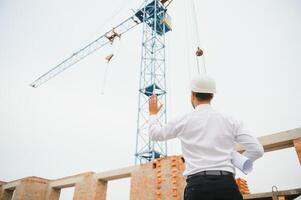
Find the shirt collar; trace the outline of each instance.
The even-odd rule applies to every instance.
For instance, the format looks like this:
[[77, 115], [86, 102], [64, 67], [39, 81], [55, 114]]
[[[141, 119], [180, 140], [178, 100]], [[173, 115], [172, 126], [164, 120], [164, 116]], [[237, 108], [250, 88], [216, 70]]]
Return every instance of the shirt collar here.
[[209, 104], [200, 104], [194, 108], [196, 109], [194, 110], [200, 110], [204, 109], [211, 108], [211, 105]]

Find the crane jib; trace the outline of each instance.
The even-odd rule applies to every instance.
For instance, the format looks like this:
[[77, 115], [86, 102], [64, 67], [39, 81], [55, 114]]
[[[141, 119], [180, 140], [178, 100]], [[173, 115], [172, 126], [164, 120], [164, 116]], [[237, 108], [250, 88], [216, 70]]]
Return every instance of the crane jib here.
[[109, 31], [99, 37], [81, 49], [74, 53], [69, 57], [47, 72], [30, 84], [32, 87], [36, 88], [51, 79], [59, 74], [65, 70], [71, 67], [75, 64], [89, 55], [107, 44], [113, 44], [113, 43], [117, 36], [119, 39], [122, 35], [141, 23], [138, 18], [134, 15], [133, 16], [124, 21]]
[[[171, 21], [169, 16], [166, 12], [168, 7], [173, 0], [153, 0], [148, 4], [144, 7], [139, 8], [137, 12], [131, 17], [127, 19], [115, 27], [87, 45], [78, 51], [74, 53], [69, 57], [53, 68], [38, 78], [29, 85], [36, 88], [59, 74], [65, 70], [71, 67], [75, 64], [89, 55], [107, 44], [112, 44], [116, 38], [120, 38], [122, 34], [127, 32], [136, 26], [142, 23], [145, 23], [149, 26], [155, 30], [158, 35], [162, 35], [171, 30]], [[155, 17], [153, 8], [155, 4], [157, 8], [157, 14]], [[156, 18], [156, 26], [151, 22], [152, 18]], [[149, 16], [146, 21], [145, 15]]]

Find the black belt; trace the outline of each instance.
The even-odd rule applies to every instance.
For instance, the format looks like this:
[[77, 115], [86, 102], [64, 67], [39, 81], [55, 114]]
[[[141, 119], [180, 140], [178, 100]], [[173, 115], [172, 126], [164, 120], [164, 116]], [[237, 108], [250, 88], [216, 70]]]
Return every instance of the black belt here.
[[226, 176], [230, 176], [234, 177], [234, 174], [231, 172], [225, 171], [215, 170], [211, 170], [209, 171], [203, 171], [190, 175], [187, 176], [187, 179], [189, 179], [193, 177], [200, 176], [213, 175], [217, 176], [221, 176], [225, 175]]

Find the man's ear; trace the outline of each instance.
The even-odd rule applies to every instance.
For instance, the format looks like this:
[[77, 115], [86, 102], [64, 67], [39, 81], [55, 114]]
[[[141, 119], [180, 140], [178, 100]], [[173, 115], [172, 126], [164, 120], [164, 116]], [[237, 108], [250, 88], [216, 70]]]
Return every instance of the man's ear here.
[[195, 98], [195, 96], [193, 92], [191, 92], [191, 104], [193, 108], [195, 108], [194, 104]]
[[194, 102], [195, 99], [195, 95], [194, 92], [191, 92], [191, 98]]

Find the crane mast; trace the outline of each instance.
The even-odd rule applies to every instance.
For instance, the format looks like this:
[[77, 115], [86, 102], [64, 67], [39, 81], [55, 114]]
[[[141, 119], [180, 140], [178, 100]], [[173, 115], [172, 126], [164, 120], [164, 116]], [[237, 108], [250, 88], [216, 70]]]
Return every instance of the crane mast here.
[[152, 94], [156, 94], [160, 102], [164, 105], [158, 115], [158, 121], [162, 124], [166, 123], [167, 118], [166, 115], [166, 77], [165, 54], [165, 34], [171, 30], [171, 26], [170, 19], [166, 11], [168, 11], [159, 0], [145, 0], [143, 8], [136, 13], [136, 15], [143, 24], [142, 50], [141, 59], [141, 68], [139, 90], [138, 116], [137, 123], [137, 127], [135, 163], [141, 163], [148, 162], [157, 158], [167, 155], [167, 142], [155, 142], [150, 140], [148, 132], [148, 99]]

